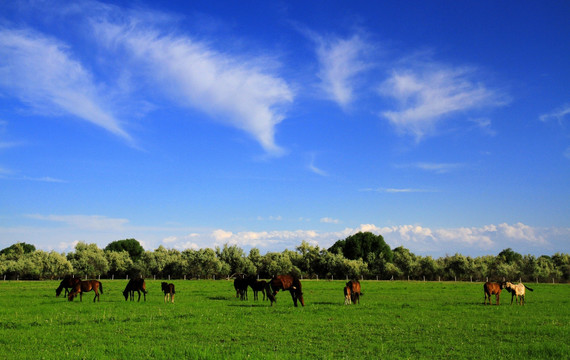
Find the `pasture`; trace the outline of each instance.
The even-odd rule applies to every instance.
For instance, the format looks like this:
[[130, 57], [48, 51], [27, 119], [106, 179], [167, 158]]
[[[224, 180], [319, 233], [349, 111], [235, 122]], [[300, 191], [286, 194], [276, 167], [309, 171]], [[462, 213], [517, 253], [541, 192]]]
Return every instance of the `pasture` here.
[[276, 304], [271, 308], [269, 301], [254, 301], [251, 289], [248, 302], [236, 299], [232, 281], [172, 280], [176, 287], [175, 304], [165, 303], [160, 281], [147, 281], [147, 302], [125, 301], [122, 294], [127, 280], [101, 280], [104, 291], [98, 303], [93, 303], [94, 292], [84, 293], [83, 302], [54, 297], [59, 281], [0, 281], [0, 359], [115, 359], [136, 358], [245, 359], [418, 358], [480, 359], [486, 357], [507, 359], [524, 358], [567, 358], [570, 350], [570, 284], [529, 284], [535, 291], [527, 293], [526, 306], [510, 305], [510, 293], [502, 291], [500, 306], [484, 306], [483, 283], [437, 282], [391, 282], [363, 281], [360, 304], [344, 306], [343, 281], [302, 281], [306, 306], [294, 308], [289, 292], [278, 292]]

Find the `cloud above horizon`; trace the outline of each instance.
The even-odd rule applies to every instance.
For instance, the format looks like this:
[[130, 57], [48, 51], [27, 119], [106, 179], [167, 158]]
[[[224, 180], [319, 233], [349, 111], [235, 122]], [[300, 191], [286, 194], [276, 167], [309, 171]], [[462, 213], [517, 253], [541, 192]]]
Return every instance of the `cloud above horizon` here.
[[213, 120], [242, 130], [250, 134], [270, 154], [280, 154], [284, 151], [275, 141], [276, 126], [284, 119], [286, 107], [294, 100], [294, 92], [285, 80], [276, 73], [274, 60], [260, 56], [256, 57], [248, 54], [233, 54], [219, 51], [211, 45], [195, 39], [188, 35], [175, 34], [162, 31], [151, 22], [145, 22], [143, 18], [125, 16], [116, 22], [103, 21], [93, 22], [94, 30], [105, 47], [111, 51], [118, 51], [128, 59], [131, 66], [129, 70], [136, 77], [142, 77], [144, 82], [152, 84], [161, 93], [181, 106], [199, 110], [209, 115]]
[[[509, 224], [505, 223], [485, 225], [479, 227], [433, 228], [416, 225], [379, 226], [372, 224], [362, 224], [356, 227], [347, 227], [333, 231], [323, 231], [311, 229], [254, 231], [250, 230], [234, 231], [226, 229], [200, 229], [138, 226], [131, 223], [128, 219], [114, 218], [96, 215], [45, 215], [35, 214], [24, 216], [29, 221], [39, 221], [37, 225], [31, 228], [25, 226], [17, 227], [0, 227], [0, 240], [6, 247], [16, 242], [24, 242], [31, 243], [42, 249], [52, 250], [55, 243], [60, 251], [71, 251], [76, 241], [92, 242], [103, 248], [111, 241], [127, 238], [136, 238], [148, 250], [163, 246], [180, 250], [188, 249], [213, 248], [226, 244], [249, 248], [255, 247], [265, 251], [282, 251], [286, 249], [294, 250], [303, 240], [325, 249], [330, 247], [337, 241], [359, 232], [370, 232], [382, 236], [392, 249], [402, 245], [418, 255], [443, 255], [443, 252], [473, 254], [495, 254], [508, 247], [523, 254], [532, 253], [539, 255], [551, 254], [563, 251], [565, 239], [570, 235], [570, 228], [540, 228], [521, 223]], [[326, 217], [319, 220], [321, 224], [338, 225], [341, 221]], [[23, 234], [35, 234], [35, 239], [20, 238]]]
[[417, 142], [424, 138], [435, 134], [439, 125], [452, 115], [459, 114], [466, 111], [499, 106], [506, 104], [507, 100], [505, 95], [498, 91], [487, 87], [482, 82], [478, 80], [476, 71], [472, 68], [447, 66], [433, 63], [419, 65], [413, 64], [392, 70], [390, 76], [381, 85], [378, 91], [381, 96], [393, 99], [396, 106], [395, 110], [382, 111], [381, 116], [389, 121], [399, 133], [413, 136]]
[[105, 97], [102, 85], [95, 82], [91, 73], [78, 61], [73, 59], [69, 47], [60, 41], [49, 37], [30, 29], [0, 29], [0, 87], [16, 97], [23, 103], [28, 105], [36, 112], [45, 116], [52, 116], [60, 113], [77, 117], [103, 128], [115, 135], [131, 141], [131, 136], [124, 130], [122, 121], [115, 116], [113, 110], [108, 108], [109, 99]]
[[338, 38], [326, 38], [314, 35], [312, 37], [317, 44], [316, 52], [319, 65], [319, 71], [317, 75], [321, 81], [321, 88], [329, 99], [337, 103], [341, 108], [346, 109], [354, 99], [355, 84], [354, 83], [357, 76], [371, 66], [363, 60], [363, 58], [367, 45], [358, 34], [346, 39]]

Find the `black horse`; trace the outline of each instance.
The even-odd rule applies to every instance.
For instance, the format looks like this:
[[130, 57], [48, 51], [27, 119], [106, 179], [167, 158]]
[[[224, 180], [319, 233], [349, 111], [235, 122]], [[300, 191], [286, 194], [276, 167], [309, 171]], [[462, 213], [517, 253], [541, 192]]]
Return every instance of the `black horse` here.
[[66, 275], [62, 281], [61, 281], [59, 286], [56, 290], [56, 297], [60, 297], [59, 296], [64, 288], [65, 292], [64, 296], [67, 296], [70, 291], [69, 289], [73, 289], [73, 288], [76, 284], [80, 283], [81, 279], [79, 278], [75, 278], [69, 275]]
[[134, 292], [136, 291], [138, 294], [138, 300], [140, 303], [141, 292], [141, 290], [144, 296], [144, 301], [146, 301], [146, 286], [145, 282], [143, 278], [138, 278], [140, 279], [130, 279], [123, 293], [124, 296], [126, 301], [128, 300], [129, 296], [130, 296], [131, 301], [134, 301]]

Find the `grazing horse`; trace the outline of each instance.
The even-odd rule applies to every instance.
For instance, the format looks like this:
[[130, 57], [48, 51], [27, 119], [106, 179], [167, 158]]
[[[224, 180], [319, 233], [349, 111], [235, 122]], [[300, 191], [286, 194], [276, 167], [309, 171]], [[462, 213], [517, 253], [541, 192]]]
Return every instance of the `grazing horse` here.
[[292, 298], [295, 307], [297, 307], [297, 300], [299, 300], [302, 306], [305, 306], [304, 302], [301, 283], [300, 283], [299, 279], [290, 275], [279, 275], [273, 277], [270, 281], [266, 288], [268, 290], [270, 285], [272, 291], [268, 296], [272, 305], [276, 300], [275, 296], [279, 290], [286, 290], [290, 291]]
[[79, 278], [75, 278], [69, 275], [66, 275], [62, 281], [61, 281], [59, 286], [56, 290], [56, 297], [60, 297], [59, 296], [64, 288], [65, 290], [64, 296], [67, 296], [70, 291], [67, 289], [73, 289], [74, 286], [82, 280]]
[[346, 283], [346, 287], [350, 289], [350, 299], [353, 304], [359, 303], [360, 296], [364, 294], [361, 293], [361, 286], [358, 280], [352, 280]]
[[230, 277], [236, 276], [236, 277], [234, 281], [234, 287], [236, 291], [236, 297], [238, 297], [242, 300], [247, 300], [247, 293], [248, 287], [253, 280], [254, 282], [254, 279], [247, 278], [245, 274], [235, 274]]
[[487, 298], [489, 301], [489, 305], [491, 305], [491, 295], [495, 294], [496, 300], [496, 305], [499, 305], [499, 302], [500, 294], [503, 288], [505, 288], [505, 282], [500, 283], [490, 282], [486, 282], [484, 285], [484, 291], [485, 295], [484, 304], [487, 304]]
[[165, 303], [169, 301], [170, 301], [174, 303], [175, 290], [175, 286], [171, 283], [169, 284], [165, 282], [161, 282], [162, 291], [163, 291], [165, 295], [164, 300]]
[[140, 303], [141, 292], [141, 290], [144, 296], [144, 301], [146, 301], [146, 286], [145, 282], [143, 278], [138, 278], [140, 279], [130, 279], [123, 293], [124, 296], [126, 301], [128, 300], [129, 296], [130, 296], [131, 301], [134, 301], [134, 292], [136, 291], [138, 294], [138, 300]]
[[351, 287], [347, 286], [345, 286], [344, 289], [344, 300], [345, 298], [344, 304], [347, 305], [352, 303], [351, 294]]
[[254, 293], [254, 300], [258, 300], [258, 293], [262, 291], [263, 296], [263, 300], [266, 300], [266, 291], [265, 291], [267, 284], [267, 282], [263, 280], [257, 280], [253, 279], [250, 283], [249, 285], [252, 289]]
[[103, 287], [101, 282], [97, 280], [89, 280], [85, 281], [81, 281], [74, 286], [73, 290], [69, 293], [68, 298], [69, 301], [73, 301], [73, 299], [77, 296], [78, 292], [80, 296], [80, 301], [82, 301], [82, 296], [84, 292], [88, 292], [93, 291], [95, 292], [95, 296], [93, 301], [100, 301], [100, 297], [99, 290], [101, 291], [101, 294], [103, 294]]
[[529, 290], [529, 291], [533, 291], [534, 290], [521, 283], [515, 285], [509, 282], [506, 282], [505, 288], [512, 294], [511, 301], [511, 306], [513, 302], [513, 300], [516, 296], [516, 303], [520, 305], [524, 305], [525, 301], [525, 288]]

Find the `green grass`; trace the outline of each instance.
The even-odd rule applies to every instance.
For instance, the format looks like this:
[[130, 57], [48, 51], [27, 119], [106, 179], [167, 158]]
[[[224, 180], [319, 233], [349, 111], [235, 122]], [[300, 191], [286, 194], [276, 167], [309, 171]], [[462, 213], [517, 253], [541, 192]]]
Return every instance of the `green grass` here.
[[211, 359], [243, 358], [263, 359], [394, 358], [479, 359], [484, 357], [508, 359], [523, 358], [567, 358], [570, 350], [570, 284], [528, 284], [536, 290], [527, 294], [527, 304], [523, 306], [510, 305], [510, 294], [503, 292], [501, 306], [484, 306], [482, 283], [426, 282], [362, 282], [363, 295], [360, 305], [343, 306], [343, 281], [302, 281], [306, 306], [295, 308], [288, 293], [278, 293], [276, 305], [270, 307], [269, 302], [254, 301], [250, 290], [250, 301], [241, 301], [234, 297], [233, 283], [229, 281], [174, 281], [177, 292], [174, 304], [164, 304], [159, 281], [147, 281], [147, 302], [125, 302], [122, 293], [126, 280], [103, 280], [104, 292], [99, 303], [93, 303], [93, 293], [86, 293], [82, 302], [55, 297], [56, 281], [24, 282], [0, 282], [0, 359], [60, 359], [66, 357], [77, 359], [171, 358]]

